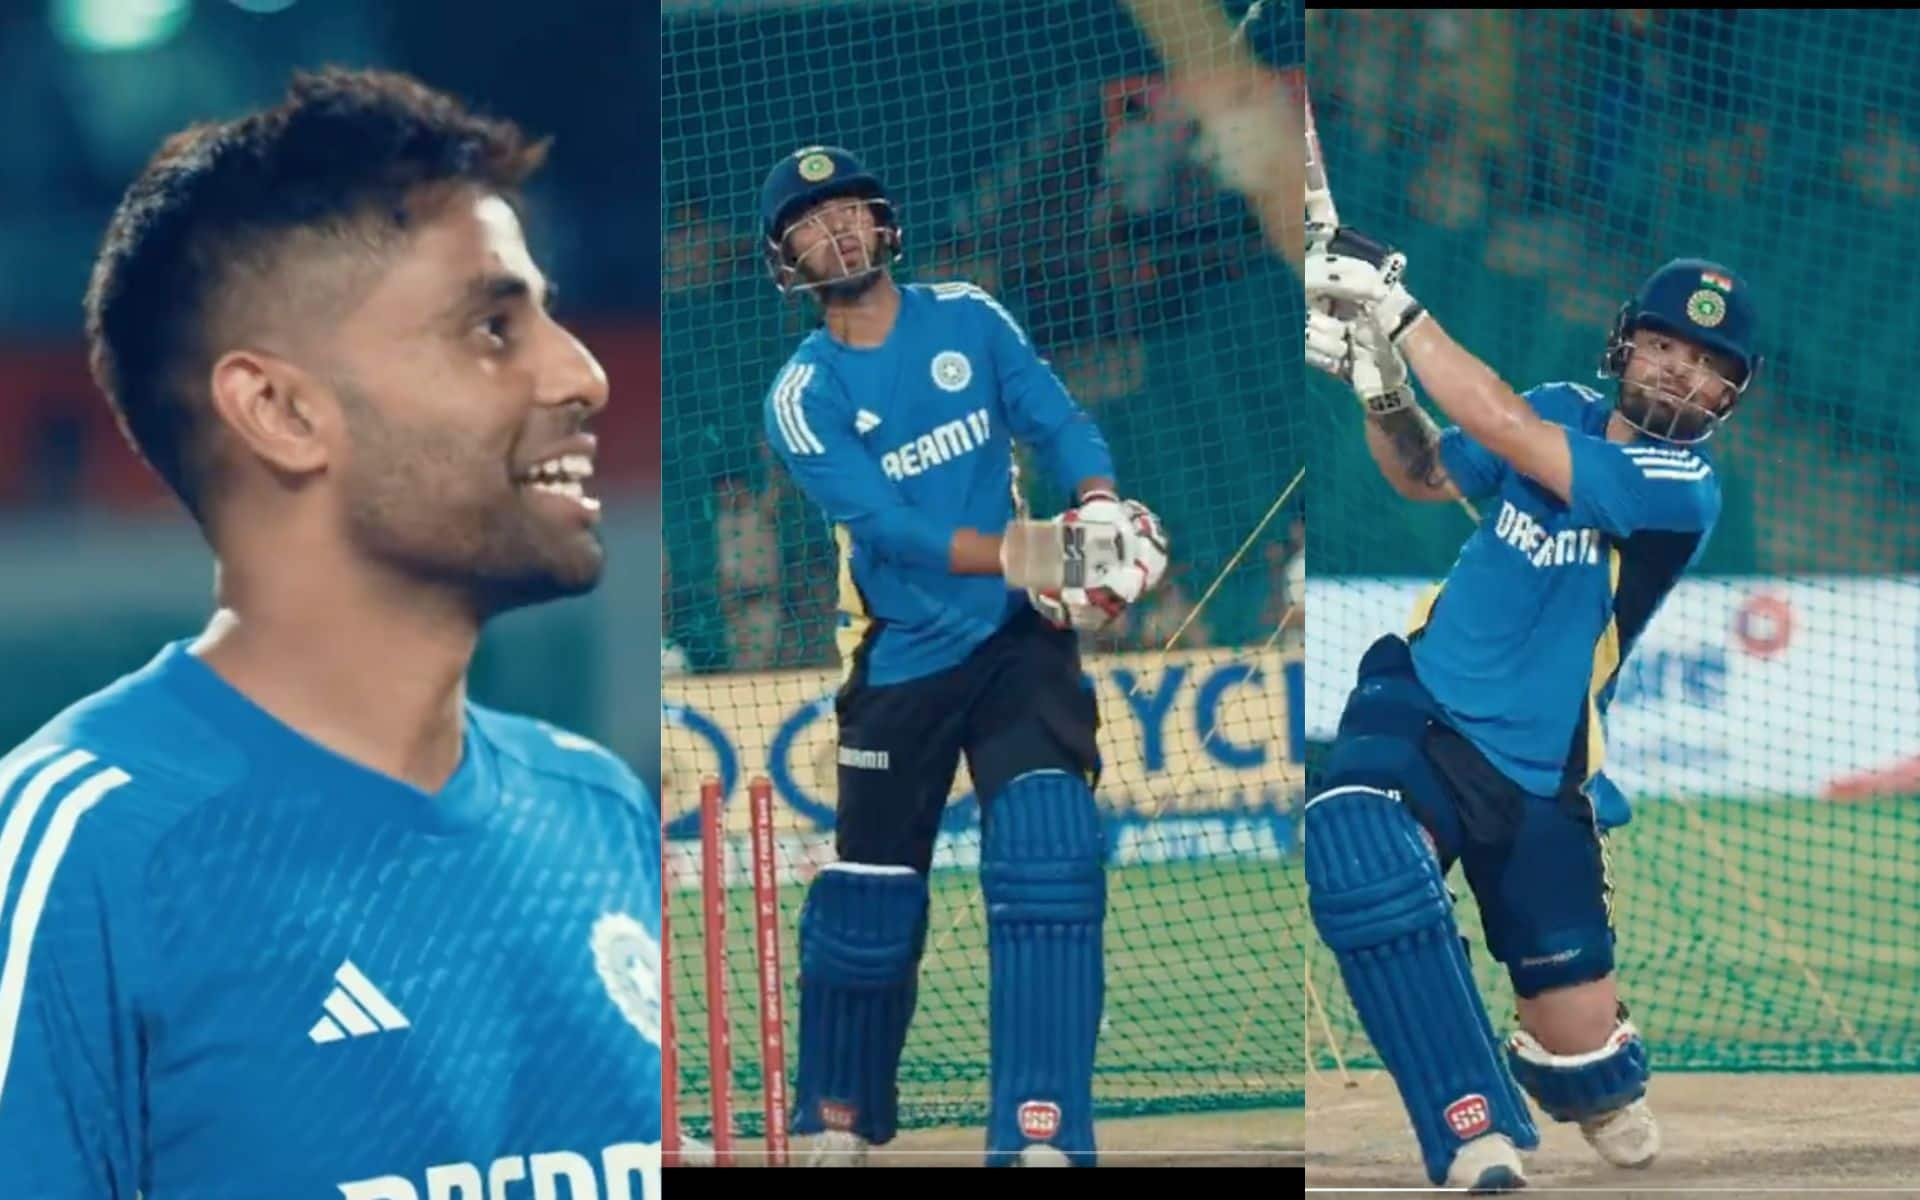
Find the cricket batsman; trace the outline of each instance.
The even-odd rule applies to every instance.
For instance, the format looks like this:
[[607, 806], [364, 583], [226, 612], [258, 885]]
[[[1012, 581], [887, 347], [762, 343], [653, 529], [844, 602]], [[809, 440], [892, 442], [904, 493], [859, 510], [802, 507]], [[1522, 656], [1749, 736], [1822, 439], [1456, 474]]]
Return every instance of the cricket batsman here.
[[[1604, 836], [1628, 818], [1626, 801], [1604, 776], [1604, 717], [1623, 661], [1681, 575], [1698, 560], [1722, 508], [1721, 489], [1703, 445], [1734, 408], [1756, 373], [1754, 298], [1732, 270], [1700, 259], [1677, 259], [1656, 270], [1618, 311], [1600, 373], [1618, 384], [1611, 398], [1574, 382], [1546, 383], [1520, 395], [1453, 339], [1406, 290], [1404, 256], [1344, 227], [1310, 239], [1306, 360], [1350, 384], [1366, 410], [1366, 441], [1381, 472], [1402, 496], [1423, 502], [1482, 501], [1484, 513], [1443, 584], [1421, 602], [1408, 637], [1382, 636], [1362, 657], [1320, 790], [1306, 806], [1306, 863], [1313, 922], [1338, 959], [1358, 1016], [1400, 1089], [1431, 1181], [1487, 1194], [1525, 1186], [1521, 1151], [1539, 1143], [1522, 1090], [1553, 1120], [1574, 1122], [1605, 1161], [1643, 1167], [1659, 1152], [1659, 1131], [1646, 1100], [1649, 1054], [1617, 991]], [[1520, 1028], [1500, 1047], [1473, 981], [1444, 878], [1457, 861], [1478, 900], [1489, 953], [1508, 969]], [[1439, 430], [1414, 400], [1408, 367], [1455, 427]]]
[[[847, 675], [838, 694], [837, 859], [811, 883], [800, 920], [800, 1039], [792, 1130], [816, 1136], [810, 1164], [856, 1165], [897, 1132], [897, 1069], [912, 1015], [928, 913], [928, 874], [941, 815], [963, 751], [982, 810], [981, 876], [988, 921], [990, 1017], [988, 1165], [1094, 1165], [1092, 1074], [1103, 1001], [1104, 845], [1093, 789], [1099, 780], [1096, 703], [1083, 683], [1076, 631], [1101, 628], [1159, 583], [1167, 565], [1166, 538], [1145, 505], [1120, 499], [1105, 439], [996, 299], [967, 283], [897, 285], [891, 274], [903, 237], [882, 182], [844, 149], [810, 145], [785, 156], [764, 180], [760, 206], [768, 265], [782, 293], [810, 295], [822, 320], [775, 378], [764, 404], [765, 432], [797, 484], [831, 521], [839, 548], [840, 647]], [[1011, 442], [1021, 440], [1078, 505], [1048, 526], [1017, 520]]]

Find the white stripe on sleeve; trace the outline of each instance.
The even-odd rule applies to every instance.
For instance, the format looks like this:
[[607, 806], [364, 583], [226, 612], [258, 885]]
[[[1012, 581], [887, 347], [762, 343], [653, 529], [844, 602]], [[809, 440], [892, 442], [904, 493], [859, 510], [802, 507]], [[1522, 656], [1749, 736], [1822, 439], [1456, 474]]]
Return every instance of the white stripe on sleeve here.
[[803, 368], [798, 364], [792, 364], [784, 368], [775, 385], [771, 402], [776, 422], [788, 450], [796, 454], [807, 453], [800, 443], [789, 417], [785, 401], [795, 375]]
[[[66, 852], [80, 818], [110, 792], [129, 782], [131, 777], [119, 768], [107, 767], [94, 774], [60, 800], [31, 859], [21, 887], [7, 934], [4, 963], [0, 968], [0, 1098], [4, 1098], [23, 1003], [26, 978], [37, 929], [57, 869]], [[32, 793], [42, 785], [38, 776], [22, 797], [22, 811], [38, 806], [54, 783], [93, 758], [76, 750], [43, 769], [42, 776], [55, 775], [36, 799]]]
[[815, 372], [814, 364], [792, 364], [777, 386], [773, 402], [777, 421], [790, 450], [797, 455], [816, 455], [825, 453], [825, 447], [809, 427], [802, 404], [805, 390]]

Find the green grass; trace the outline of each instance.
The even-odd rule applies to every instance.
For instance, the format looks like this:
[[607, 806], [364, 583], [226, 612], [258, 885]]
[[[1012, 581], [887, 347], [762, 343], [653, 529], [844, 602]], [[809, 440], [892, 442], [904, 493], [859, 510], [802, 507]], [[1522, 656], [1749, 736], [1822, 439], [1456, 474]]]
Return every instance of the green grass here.
[[[1297, 863], [1216, 861], [1132, 866], [1110, 870], [1106, 947], [1107, 1001], [1094, 1090], [1100, 1117], [1301, 1104], [1304, 1069], [1301, 974], [1304, 897]], [[919, 1005], [901, 1069], [902, 1128], [983, 1121], [987, 1095], [987, 962], [984, 919], [974, 870], [935, 872], [927, 950], [922, 961]], [[676, 1019], [680, 1026], [683, 1124], [698, 1137], [707, 1132], [708, 1102], [704, 989], [697, 893], [670, 896]], [[751, 892], [742, 889], [730, 897], [728, 948], [736, 1100], [741, 1130], [750, 1137], [760, 1129], [759, 1022], [754, 997]], [[789, 1080], [796, 1065], [796, 953], [793, 940], [802, 889], [782, 888]]]
[[[1623, 994], [1663, 1070], [1763, 1070], [1859, 1071], [1920, 1069], [1920, 823], [1920, 804], [1905, 796], [1862, 803], [1815, 801], [1746, 802], [1695, 798], [1636, 803], [1633, 822], [1610, 838], [1615, 894], [1616, 961]], [[1509, 1023], [1513, 1004], [1504, 971], [1486, 955], [1473, 899], [1456, 871], [1457, 918], [1474, 945], [1474, 967], [1498, 1029]], [[1321, 989], [1349, 1062], [1378, 1066], [1336, 981]], [[1315, 979], [1338, 981], [1331, 955], [1313, 941]], [[1316, 1062], [1332, 1062], [1316, 1037]]]

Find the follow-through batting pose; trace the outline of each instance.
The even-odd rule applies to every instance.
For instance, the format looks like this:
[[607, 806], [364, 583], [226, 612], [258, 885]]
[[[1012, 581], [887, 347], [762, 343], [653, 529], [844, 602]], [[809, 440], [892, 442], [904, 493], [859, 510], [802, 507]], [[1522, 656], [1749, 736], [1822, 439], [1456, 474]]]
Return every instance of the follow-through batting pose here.
[[[1700, 447], [1731, 410], [1755, 373], [1753, 300], [1735, 274], [1716, 264], [1685, 258], [1660, 267], [1621, 310], [1605, 350], [1603, 374], [1619, 382], [1614, 398], [1575, 383], [1546, 383], [1520, 396], [1444, 331], [1404, 288], [1405, 258], [1343, 228], [1308, 255], [1308, 361], [1350, 382], [1367, 410], [1366, 439], [1383, 474], [1404, 497], [1424, 501], [1485, 500], [1481, 519], [1442, 586], [1422, 604], [1409, 637], [1383, 636], [1363, 656], [1320, 790], [1308, 803], [1306, 863], [1314, 924], [1338, 959], [1358, 1016], [1400, 1087], [1432, 1182], [1496, 1192], [1525, 1184], [1519, 1151], [1539, 1142], [1522, 1089], [1553, 1119], [1576, 1122], [1599, 1155], [1618, 1166], [1644, 1166], [1659, 1151], [1659, 1132], [1646, 1102], [1649, 1056], [1616, 991], [1604, 832], [1628, 819], [1625, 800], [1603, 775], [1604, 718], [1621, 663], [1683, 572], [1698, 559], [1722, 507], [1719, 481]], [[1457, 860], [1480, 905], [1488, 948], [1513, 981], [1520, 1027], [1501, 1049], [1469, 970], [1443, 878]], [[1408, 365], [1455, 427], [1440, 431], [1413, 400]]]
[[[837, 858], [810, 886], [800, 922], [800, 1041], [793, 1130], [817, 1135], [814, 1164], [857, 1163], [896, 1133], [896, 1072], [913, 1010], [927, 918], [929, 872], [938, 823], [964, 750], [982, 813], [981, 875], [989, 930], [990, 1029], [988, 1165], [1093, 1163], [1092, 1072], [1103, 997], [1104, 850], [1093, 790], [1098, 778], [1095, 702], [1083, 686], [1075, 629], [1098, 627], [1159, 582], [1167, 561], [1157, 520], [1139, 503], [1119, 501], [1107, 444], [1004, 308], [967, 283], [897, 286], [889, 272], [902, 238], [881, 183], [843, 149], [810, 146], [784, 157], [764, 183], [761, 206], [767, 254], [778, 286], [815, 299], [823, 319], [776, 378], [765, 400], [765, 432], [800, 488], [827, 513], [840, 548], [841, 648], [848, 674], [836, 701], [839, 730]], [[1048, 530], [1014, 523], [1012, 440], [1027, 444], [1079, 505]], [[1064, 592], [1012, 585], [1064, 581]]]

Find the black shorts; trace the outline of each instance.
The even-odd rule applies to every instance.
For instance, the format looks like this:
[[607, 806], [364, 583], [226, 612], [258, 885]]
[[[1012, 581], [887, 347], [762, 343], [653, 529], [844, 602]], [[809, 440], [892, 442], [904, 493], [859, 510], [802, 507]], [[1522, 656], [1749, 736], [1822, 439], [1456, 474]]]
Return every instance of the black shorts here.
[[943, 672], [888, 686], [868, 685], [863, 654], [836, 699], [839, 750], [836, 849], [840, 861], [929, 870], [936, 836], [962, 752], [966, 756], [976, 795], [986, 804], [1019, 774], [1044, 769], [1066, 770], [1097, 785], [1097, 704], [1082, 675], [1076, 634], [1052, 628], [1031, 609], [1024, 609], [961, 663]]
[[1368, 651], [1341, 722], [1340, 735], [1329, 755], [1329, 783], [1398, 788], [1412, 814], [1433, 836], [1444, 874], [1458, 861], [1478, 903], [1488, 950], [1508, 968], [1516, 993], [1524, 997], [1601, 978], [1614, 969], [1611, 888], [1604, 839], [1590, 798], [1571, 780], [1551, 795], [1530, 794], [1496, 768], [1472, 742], [1443, 719], [1433, 698], [1419, 682], [1405, 641], [1385, 636]]

